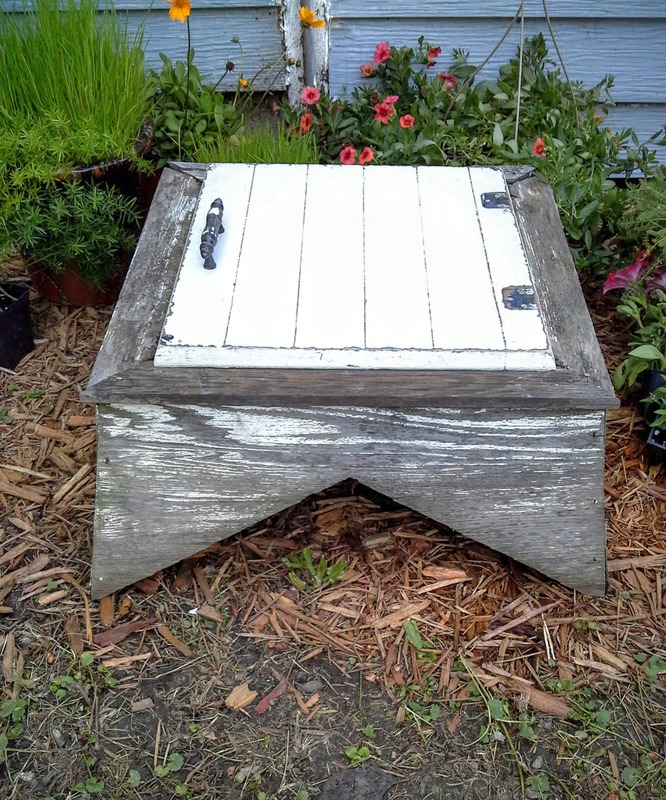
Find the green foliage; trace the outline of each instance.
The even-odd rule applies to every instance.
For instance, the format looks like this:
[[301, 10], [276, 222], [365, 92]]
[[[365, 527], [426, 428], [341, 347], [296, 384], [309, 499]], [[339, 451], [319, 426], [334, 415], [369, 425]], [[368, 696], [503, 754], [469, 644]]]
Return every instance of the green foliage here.
[[[517, 163], [532, 164], [551, 185], [577, 265], [597, 267], [610, 256], [604, 243], [617, 232], [627, 196], [609, 177], [615, 174], [630, 175], [636, 167], [647, 170], [654, 161], [653, 139], [641, 146], [631, 129], [615, 134], [603, 125], [603, 116], [612, 104], [609, 93], [614, 79], [608, 76], [591, 88], [567, 81], [549, 59], [543, 36], [539, 35], [525, 43], [521, 73], [519, 56], [500, 68], [496, 79], [474, 82], [477, 71], [463, 51], [455, 51], [443, 73], [433, 62], [433, 46], [420, 37], [417, 49], [391, 47], [388, 59], [379, 65], [369, 64], [373, 72], [366, 84], [353, 90], [350, 100], [336, 100], [326, 96], [300, 110], [285, 110], [285, 117], [296, 131], [309, 113], [323, 162], [339, 161], [344, 148], [352, 145], [356, 153], [370, 147], [374, 164], [479, 165]], [[535, 147], [540, 139], [544, 148]]]
[[[37, 0], [24, 6], [22, 13], [0, 14], [0, 259], [17, 249], [29, 261], [53, 262], [56, 270], [82, 250], [84, 263], [78, 273], [95, 288], [121, 269], [115, 261], [119, 249], [133, 247], [133, 235], [127, 228], [138, 219], [131, 203], [113, 192], [58, 184], [63, 179], [69, 180], [79, 167], [122, 161], [142, 166], [135, 147], [147, 112], [146, 82], [143, 67], [142, 24], [136, 36], [130, 36], [121, 17], [116, 15], [111, 5], [99, 12], [96, 0]], [[76, 208], [64, 215], [62, 204], [73, 197]], [[87, 241], [92, 230], [95, 241]]]
[[319, 157], [316, 140], [312, 133], [301, 136], [292, 134], [282, 122], [274, 129], [268, 126], [244, 133], [239, 133], [223, 138], [219, 138], [214, 144], [202, 146], [197, 154], [203, 162], [304, 164], [318, 163]]
[[198, 69], [194, 63], [194, 49], [189, 49], [189, 65], [182, 61], [173, 62], [161, 53], [162, 67], [160, 72], [150, 71], [147, 80], [151, 119], [154, 135], [152, 149], [159, 168], [171, 159], [189, 161], [208, 160], [200, 154], [213, 150], [225, 139], [241, 127], [241, 119], [234, 104], [227, 102], [222, 94], [215, 91], [215, 87], [203, 83]]
[[309, 585], [316, 590], [329, 583], [339, 582], [344, 579], [344, 571], [347, 565], [345, 561], [339, 561], [331, 566], [323, 555], [315, 565], [311, 548], [305, 548], [298, 554], [293, 554], [282, 559], [284, 564], [290, 569], [289, 582], [301, 591], [305, 590]]
[[67, 181], [43, 185], [30, 193], [30, 202], [24, 204], [16, 198], [5, 221], [7, 234], [27, 263], [58, 272], [68, 265], [74, 265], [79, 276], [92, 287], [100, 287], [123, 270], [123, 257], [134, 247], [139, 220], [135, 199], [125, 197], [114, 187], [79, 181]]
[[159, 778], [165, 777], [171, 773], [177, 772], [181, 770], [184, 764], [184, 758], [179, 752], [172, 752], [165, 764], [156, 766], [155, 775]]
[[628, 355], [616, 369], [613, 375], [613, 383], [616, 389], [631, 388], [642, 373], [650, 369], [666, 372], [666, 294], [660, 291], [653, 292], [648, 295], [643, 289], [638, 289], [632, 293], [625, 295], [617, 308], [617, 312], [631, 321], [635, 327], [632, 333], [631, 349]]
[[368, 747], [364, 745], [360, 746], [361, 747], [351, 746], [346, 747], [344, 751], [345, 755], [349, 760], [352, 767], [358, 766], [370, 757], [370, 752]]
[[[23, 151], [23, 142], [34, 156], [35, 125], [39, 126], [42, 145], [50, 157], [59, 156], [51, 170], [122, 156], [130, 157], [146, 113], [146, 93], [142, 47], [143, 25], [135, 36], [130, 36], [123, 21], [108, 3], [100, 13], [96, 0], [35, 0], [25, 4], [21, 13], [0, 14], [0, 141], [6, 149], [5, 136], [10, 136], [18, 158], [11, 160], [0, 158], [1, 165], [24, 166], [29, 165], [28, 152]], [[50, 130], [51, 136], [44, 139], [44, 133]]]
[[638, 245], [646, 246], [652, 253], [653, 262], [666, 266], [666, 171], [661, 167], [656, 169], [651, 177], [643, 180], [629, 189], [626, 212], [621, 223], [621, 229], [624, 236]]

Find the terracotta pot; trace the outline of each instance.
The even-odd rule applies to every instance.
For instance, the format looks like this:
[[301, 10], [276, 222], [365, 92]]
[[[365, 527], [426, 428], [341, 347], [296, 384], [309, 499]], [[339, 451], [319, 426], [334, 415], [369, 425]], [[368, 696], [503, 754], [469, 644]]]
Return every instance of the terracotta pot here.
[[126, 270], [114, 278], [101, 289], [92, 288], [81, 279], [72, 267], [66, 267], [62, 272], [56, 273], [52, 271], [35, 266], [30, 268], [31, 278], [33, 286], [40, 295], [54, 303], [72, 306], [93, 306], [110, 304], [117, 300], [124, 281]]
[[29, 298], [29, 286], [21, 284], [2, 283], [0, 287], [0, 367], [13, 370], [23, 357], [34, 349], [34, 345], [31, 322]]

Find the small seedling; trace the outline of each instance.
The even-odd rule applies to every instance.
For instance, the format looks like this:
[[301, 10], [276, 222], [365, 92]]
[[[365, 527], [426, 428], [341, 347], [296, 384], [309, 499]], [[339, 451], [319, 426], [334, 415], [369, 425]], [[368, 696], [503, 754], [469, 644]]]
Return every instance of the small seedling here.
[[376, 733], [373, 725], [369, 724], [361, 728], [361, 731], [366, 738], [371, 739], [375, 739]]
[[184, 758], [179, 752], [172, 752], [170, 755], [166, 763], [162, 765], [158, 765], [155, 770], [156, 777], [161, 778], [165, 777], [171, 773], [174, 773], [180, 771], [184, 764]]
[[349, 760], [352, 767], [358, 766], [368, 759], [370, 756], [370, 752], [368, 747], [364, 745], [359, 747], [353, 746], [349, 746], [345, 748], [344, 753]]
[[340, 561], [330, 566], [323, 554], [315, 565], [311, 548], [305, 548], [298, 554], [294, 554], [283, 558], [283, 563], [291, 570], [288, 577], [291, 584], [301, 591], [311, 587], [317, 590], [328, 583], [340, 582], [344, 577], [344, 572], [347, 565], [345, 561]]

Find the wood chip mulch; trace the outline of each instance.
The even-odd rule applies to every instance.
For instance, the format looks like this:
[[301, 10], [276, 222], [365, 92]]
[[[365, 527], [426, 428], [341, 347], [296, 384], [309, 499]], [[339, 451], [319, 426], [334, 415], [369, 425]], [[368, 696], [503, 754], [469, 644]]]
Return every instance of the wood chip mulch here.
[[[7, 687], [24, 665], [14, 640], [14, 624], [35, 608], [60, 619], [75, 653], [87, 648], [126, 667], [130, 658], [120, 645], [131, 633], [155, 627], [162, 639], [187, 659], [193, 651], [172, 632], [171, 619], [147, 619], [134, 611], [132, 601], [141, 592], [162, 592], [170, 599], [189, 592], [201, 616], [278, 652], [298, 644], [301, 662], [323, 653], [343, 663], [360, 663], [366, 678], [391, 688], [428, 685], [442, 696], [463, 697], [470, 687], [461, 680], [460, 663], [476, 681], [518, 694], [533, 708], [565, 718], [570, 710], [565, 699], [552, 694], [550, 679], [581, 686], [600, 677], [622, 684], [639, 677], [650, 657], [666, 658], [666, 467], [646, 463], [640, 411], [628, 406], [609, 412], [607, 430], [606, 506], [609, 518], [608, 537], [609, 592], [604, 599], [587, 598], [352, 483], [342, 484], [204, 552], [99, 604], [87, 599], [95, 491], [95, 409], [78, 401], [111, 315], [111, 308], [60, 308], [33, 296], [37, 347], [13, 373], [0, 373], [0, 509], [0, 650]], [[317, 562], [323, 554], [327, 565], [346, 562], [343, 580], [298, 592], [291, 584], [283, 558], [300, 553], [307, 546]], [[611, 368], [622, 357], [626, 336], [596, 286], [585, 287], [600, 340]], [[415, 622], [408, 637], [407, 620]]]

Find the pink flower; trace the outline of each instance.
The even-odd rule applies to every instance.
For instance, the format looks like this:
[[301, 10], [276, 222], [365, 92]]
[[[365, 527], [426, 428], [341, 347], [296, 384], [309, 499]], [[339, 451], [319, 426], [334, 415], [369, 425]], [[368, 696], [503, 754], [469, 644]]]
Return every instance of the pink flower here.
[[533, 154], [538, 157], [546, 157], [546, 149], [544, 141], [540, 137], [536, 139], [532, 149]]
[[649, 292], [660, 289], [666, 293], [666, 269], [656, 272], [653, 277], [649, 279], [646, 285], [646, 291]]
[[[639, 279], [647, 269], [650, 261], [650, 257], [645, 250], [640, 250], [636, 255], [635, 262], [615, 273], [610, 273], [604, 283], [602, 290], [604, 294], [611, 290], [621, 288], [625, 288]], [[657, 287], [662, 276], [655, 276], [651, 282], [657, 280]]]
[[428, 68], [435, 66], [435, 60], [441, 53], [441, 47], [430, 47], [427, 53], [428, 62], [427, 65]]
[[457, 79], [454, 75], [442, 72], [444, 73], [439, 73], [437, 77], [442, 81], [443, 85], [444, 91], [449, 92], [457, 85]]
[[395, 103], [399, 100], [399, 96], [394, 95], [390, 95], [386, 97], [384, 102], [389, 103]]
[[321, 94], [319, 90], [312, 86], [306, 86], [303, 90], [300, 96], [303, 101], [307, 104], [312, 105], [316, 103], [320, 100]]
[[408, 114], [401, 117], [399, 121], [401, 127], [405, 129], [410, 128], [414, 125], [414, 116]]
[[359, 164], [363, 164], [370, 163], [374, 158], [374, 154], [372, 150], [369, 146], [366, 146], [361, 152], [359, 156]]
[[374, 73], [374, 66], [372, 62], [368, 62], [361, 65], [360, 70], [364, 77], [371, 77]]
[[355, 164], [357, 152], [355, 148], [351, 144], [342, 149], [340, 156], [340, 163], [346, 165], [351, 165]]
[[313, 113], [304, 113], [301, 117], [299, 123], [299, 131], [301, 135], [305, 135], [310, 131], [312, 127], [313, 117]]
[[378, 43], [373, 58], [376, 64], [381, 64], [388, 60], [391, 54], [388, 42]]
[[376, 113], [375, 114], [374, 120], [379, 121], [383, 124], [388, 124], [390, 118], [394, 115], [395, 111], [392, 104], [385, 102], [375, 104], [374, 108]]

